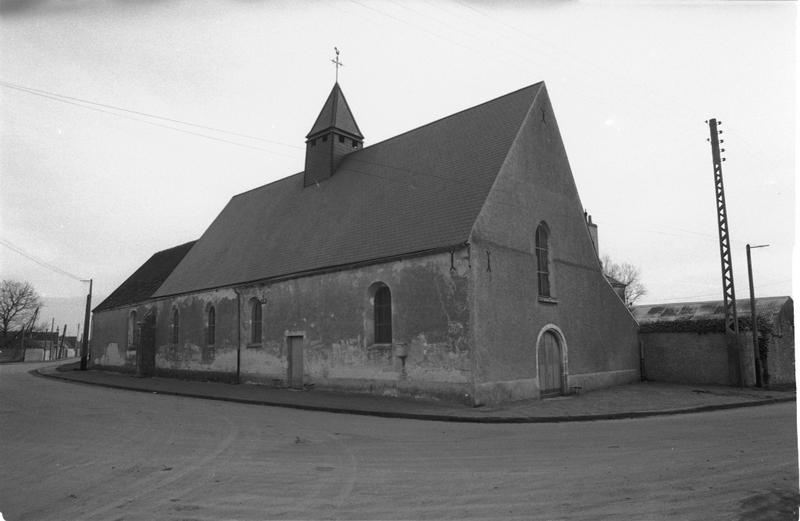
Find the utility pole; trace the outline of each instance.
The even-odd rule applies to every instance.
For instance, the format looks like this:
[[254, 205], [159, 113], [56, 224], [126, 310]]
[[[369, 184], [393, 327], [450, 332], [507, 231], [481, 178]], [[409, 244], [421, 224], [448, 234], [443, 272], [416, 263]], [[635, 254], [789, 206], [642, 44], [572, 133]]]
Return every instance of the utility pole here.
[[53, 334], [55, 329], [54, 318], [55, 317], [51, 317], [51, 328], [49, 336], [47, 340], [47, 342], [49, 354], [50, 359], [53, 359]]
[[88, 347], [89, 335], [89, 326], [91, 302], [93, 279], [89, 279], [89, 292], [87, 296], [84, 321], [84, 326], [81, 349], [80, 371], [86, 370], [87, 368]]
[[722, 276], [725, 317], [725, 331], [728, 345], [729, 353], [733, 353], [737, 360], [738, 372], [737, 380], [740, 387], [744, 387], [744, 375], [742, 350], [739, 341], [739, 329], [736, 304], [729, 232], [721, 164], [726, 159], [721, 157], [721, 152], [725, 151], [718, 146], [725, 140], [720, 140], [719, 136], [723, 132], [717, 128], [722, 123], [713, 118], [707, 121], [709, 126], [715, 187]]
[[752, 337], [755, 366], [756, 386], [762, 388], [762, 372], [760, 355], [760, 351], [758, 345], [758, 338], [757, 319], [754, 292], [754, 288], [752, 270], [751, 253], [751, 249], [767, 247], [769, 244], [752, 246], [748, 243], [746, 247], [748, 274], [750, 297], [750, 304], [752, 328]]
[[63, 332], [61, 336], [60, 342], [57, 353], [57, 358], [60, 359], [64, 357], [64, 343], [66, 335], [67, 329], [67, 324], [65, 324], [63, 330]]

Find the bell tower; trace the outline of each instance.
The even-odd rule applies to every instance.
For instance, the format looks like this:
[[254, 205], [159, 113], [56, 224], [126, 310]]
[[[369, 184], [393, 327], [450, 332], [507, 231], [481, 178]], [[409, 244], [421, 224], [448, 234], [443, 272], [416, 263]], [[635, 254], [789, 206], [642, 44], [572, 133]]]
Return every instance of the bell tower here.
[[314, 124], [306, 137], [306, 153], [304, 179], [304, 187], [317, 184], [333, 176], [344, 156], [363, 147], [363, 137], [357, 125], [338, 82], [336, 82]]

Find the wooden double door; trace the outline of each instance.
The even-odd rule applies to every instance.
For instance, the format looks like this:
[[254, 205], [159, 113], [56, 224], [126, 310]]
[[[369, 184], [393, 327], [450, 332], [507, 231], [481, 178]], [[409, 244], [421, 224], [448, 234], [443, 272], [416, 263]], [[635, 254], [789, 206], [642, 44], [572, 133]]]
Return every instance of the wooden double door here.
[[564, 385], [563, 380], [564, 373], [563, 368], [562, 348], [558, 337], [554, 331], [547, 331], [541, 336], [537, 350], [539, 383], [541, 397], [555, 396], [563, 394]]

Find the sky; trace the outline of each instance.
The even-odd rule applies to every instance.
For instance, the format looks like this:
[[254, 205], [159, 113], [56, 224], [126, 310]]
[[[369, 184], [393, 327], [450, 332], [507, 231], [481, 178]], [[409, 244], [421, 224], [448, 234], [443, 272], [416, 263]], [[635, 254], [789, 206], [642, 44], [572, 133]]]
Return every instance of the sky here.
[[721, 119], [726, 161], [723, 168], [737, 298], [748, 296], [745, 244], [770, 244], [752, 252], [756, 296], [792, 295], [792, 258], [796, 236], [795, 202], [797, 9], [794, 2], [584, 2], [432, 0], [407, 1], [111, 0], [0, 0], [0, 278], [30, 281], [44, 298], [43, 321], [72, 326], [82, 320], [87, 278], [92, 278], [94, 307], [155, 252], [199, 238], [232, 196], [303, 170], [305, 138], [334, 83], [334, 45], [341, 51], [339, 82], [368, 145], [542, 80], [547, 85], [582, 203], [599, 226], [600, 253], [638, 266], [648, 292], [641, 303], [713, 300], [723, 298], [714, 187], [707, 118]]

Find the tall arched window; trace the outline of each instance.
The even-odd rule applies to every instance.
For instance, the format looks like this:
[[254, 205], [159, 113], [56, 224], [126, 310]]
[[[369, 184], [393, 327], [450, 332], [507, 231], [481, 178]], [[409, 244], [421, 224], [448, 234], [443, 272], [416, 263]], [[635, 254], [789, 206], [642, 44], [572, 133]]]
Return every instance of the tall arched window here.
[[549, 243], [548, 231], [545, 223], [542, 223], [537, 227], [535, 239], [535, 245], [537, 264], [538, 288], [538, 295], [544, 297], [551, 297], [549, 261]]
[[136, 329], [137, 325], [137, 315], [135, 310], [132, 310], [129, 315], [128, 322], [127, 336], [128, 338], [128, 347], [133, 347], [136, 345], [137, 341]]
[[180, 342], [180, 333], [179, 314], [178, 310], [174, 308], [172, 316], [172, 343], [177, 344]]
[[391, 294], [389, 288], [385, 285], [380, 287], [375, 291], [374, 298], [374, 343], [392, 343], [392, 322], [391, 299]]
[[261, 343], [262, 339], [262, 303], [257, 299], [254, 298], [250, 300], [251, 333], [250, 344], [256, 344]]
[[215, 344], [215, 310], [214, 306], [210, 306], [207, 312], [207, 338], [206, 340], [208, 345], [212, 345]]

